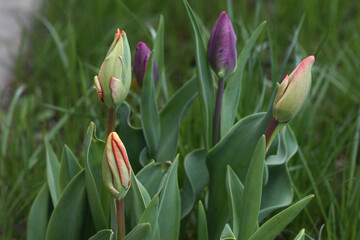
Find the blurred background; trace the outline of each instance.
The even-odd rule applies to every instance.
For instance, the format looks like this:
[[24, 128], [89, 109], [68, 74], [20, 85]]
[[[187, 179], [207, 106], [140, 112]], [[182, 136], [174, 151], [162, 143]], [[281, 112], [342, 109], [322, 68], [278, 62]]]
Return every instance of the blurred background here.
[[[105, 113], [93, 87], [93, 76], [96, 75], [117, 28], [125, 30], [133, 53], [137, 42], [142, 41], [152, 47], [152, 33], [157, 26], [161, 14], [165, 18], [165, 67], [170, 96], [195, 73], [194, 42], [190, 24], [182, 0], [125, 1], [115, 0], [90, 1], [86, 0], [0, 0], [0, 214], [0, 239], [25, 239], [27, 214], [35, 195], [45, 181], [45, 155], [43, 148], [44, 137], [50, 142], [59, 156], [65, 142], [77, 156], [83, 156], [83, 137], [90, 121], [98, 123], [101, 137]], [[359, 79], [360, 59], [360, 2], [351, 0], [291, 1], [286, 0], [256, 1], [189, 0], [190, 4], [202, 22], [205, 36], [209, 33], [219, 14], [225, 10], [232, 20], [238, 39], [238, 52], [256, 28], [262, 21], [267, 21], [266, 27], [257, 43], [244, 73], [241, 99], [239, 104], [238, 119], [254, 112], [265, 111], [272, 91], [272, 79], [281, 80], [307, 55], [314, 55], [316, 59], [312, 74], [312, 87], [308, 100], [296, 119], [290, 123], [299, 143], [299, 151], [290, 163], [291, 176], [294, 187], [294, 198], [298, 199], [311, 192], [317, 196], [278, 239], [287, 239], [304, 227], [310, 239], [356, 239], [360, 234], [360, 172], [359, 167], [360, 101], [360, 83]], [[195, 130], [199, 124], [195, 101], [195, 109], [190, 110], [185, 121], [191, 121]], [[139, 90], [134, 82], [129, 100], [135, 109], [139, 103], [136, 94]], [[181, 137], [183, 142], [196, 140], [198, 136], [191, 136], [188, 130], [182, 128]], [[184, 154], [190, 150], [185, 147], [179, 153]]]

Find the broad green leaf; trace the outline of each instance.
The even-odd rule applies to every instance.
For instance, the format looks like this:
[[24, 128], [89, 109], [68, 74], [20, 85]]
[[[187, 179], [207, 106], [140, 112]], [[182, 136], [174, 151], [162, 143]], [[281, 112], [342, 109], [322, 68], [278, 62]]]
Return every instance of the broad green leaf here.
[[123, 143], [126, 148], [129, 160], [133, 171], [136, 173], [141, 169], [141, 164], [140, 166], [139, 158], [141, 150], [145, 148], [146, 144], [143, 132], [141, 128], [136, 128], [130, 124], [130, 106], [125, 102], [121, 104], [117, 111], [117, 116], [119, 120], [119, 124], [115, 128], [121, 139]]
[[294, 134], [289, 126], [285, 126], [279, 133], [277, 137], [277, 151], [273, 155], [269, 155], [270, 150], [268, 153], [269, 156], [266, 159], [265, 166], [268, 171], [268, 180], [266, 184], [263, 188], [263, 192], [259, 220], [260, 221], [270, 214], [273, 211], [279, 208], [287, 206], [292, 202], [293, 197], [293, 193], [292, 184], [290, 179], [289, 172], [287, 165], [289, 160], [296, 152], [298, 148]]
[[249, 240], [271, 240], [273, 239], [288, 225], [299, 213], [310, 201], [314, 196], [315, 195], [308, 195], [308, 196], [302, 199], [296, 203], [287, 208], [268, 220], [251, 236]]
[[136, 177], [132, 171], [131, 176], [131, 186], [128, 192], [125, 196], [124, 200], [125, 212], [125, 217], [127, 225], [126, 228], [131, 229], [135, 227], [139, 221], [144, 211], [151, 200], [148, 193], [145, 188]]
[[178, 139], [178, 134], [181, 123], [188, 109], [193, 101], [197, 95], [196, 80], [194, 76], [193, 78], [184, 85], [169, 101], [160, 112], [161, 131], [161, 135], [159, 149], [156, 160], [160, 162], [170, 161], [174, 159], [177, 151]]
[[238, 236], [241, 216], [240, 209], [244, 188], [243, 184], [241, 182], [236, 175], [236, 173], [232, 170], [230, 166], [227, 166], [226, 181], [226, 188], [228, 196], [230, 203], [229, 202], [230, 211], [230, 215], [232, 226], [233, 232], [235, 236]]
[[46, 235], [46, 239], [51, 240], [61, 240], [65, 239], [70, 240], [74, 239], [75, 240], [79, 239], [82, 228], [83, 221], [85, 208], [86, 204], [85, 181], [85, 176], [84, 169], [73, 178], [65, 189], [61, 197], [52, 214], [48, 224]]
[[158, 96], [160, 92], [163, 78], [162, 77], [164, 70], [164, 20], [163, 15], [160, 15], [160, 17], [157, 31], [156, 32], [156, 36], [154, 40], [154, 58], [155, 58], [158, 69], [158, 82], [156, 86], [156, 96]]
[[94, 223], [97, 231], [104, 229], [108, 227], [109, 205], [109, 194], [103, 186], [102, 173], [102, 161], [105, 147], [105, 143], [96, 137], [96, 126], [92, 121], [89, 126], [86, 134], [84, 146], [85, 146], [85, 174], [87, 193], [91, 212]]
[[68, 147], [66, 144], [63, 149], [60, 165], [59, 178], [59, 185], [60, 193], [62, 193], [67, 185], [76, 174], [81, 171], [82, 167], [72, 152]]
[[184, 162], [184, 169], [185, 173], [182, 191], [181, 192], [181, 218], [185, 217], [192, 209], [195, 203], [200, 197], [201, 194], [209, 182], [209, 173], [206, 164], [206, 153], [204, 149], [198, 149], [192, 152], [191, 152], [185, 157]]
[[152, 70], [153, 62], [153, 54], [151, 54], [148, 63], [143, 83], [141, 98], [141, 111], [143, 132], [148, 149], [149, 157], [154, 159], [158, 151], [160, 138], [160, 120], [155, 97], [155, 90], [153, 78], [153, 68]]
[[154, 239], [156, 233], [159, 231], [158, 226], [158, 221], [159, 211], [158, 207], [159, 203], [159, 199], [158, 195], [155, 195], [154, 197], [148, 205], [144, 212], [143, 213], [139, 221], [139, 224], [146, 223], [150, 223], [151, 227], [151, 235], [150, 239]]
[[38, 193], [30, 209], [27, 225], [26, 238], [28, 240], [32, 240], [45, 239], [46, 230], [48, 221], [49, 201], [49, 192], [47, 184], [44, 184], [43, 186]]
[[240, 214], [240, 218], [239, 233], [238, 235], [239, 239], [247, 240], [253, 233], [258, 223], [258, 217], [260, 209], [261, 198], [263, 182], [263, 177], [266, 145], [265, 134], [259, 140], [255, 148], [253, 156], [249, 166], [244, 186], [244, 190], [241, 203]]
[[266, 23], [265, 21], [259, 25], [246, 43], [239, 56], [237, 60], [237, 67], [234, 73], [230, 77], [227, 81], [227, 85], [224, 92], [222, 108], [221, 121], [221, 136], [224, 137], [226, 133], [230, 130], [234, 123], [235, 118], [237, 113], [241, 91], [242, 79], [246, 63], [255, 44], [262, 30]]
[[200, 31], [199, 23], [198, 22], [193, 11], [187, 1], [183, 0], [185, 6], [190, 20], [191, 22], [195, 38], [196, 46], [196, 52], [195, 50], [196, 57], [198, 88], [201, 97], [203, 126], [203, 134], [205, 145], [205, 149], [208, 150], [212, 147], [212, 136], [214, 108], [215, 108], [214, 101], [214, 91], [212, 77], [209, 66], [206, 51]]
[[205, 210], [201, 201], [199, 201], [198, 206], [198, 239], [204, 240], [208, 240], [208, 231], [207, 226], [206, 215]]
[[98, 231], [96, 234], [89, 238], [89, 240], [112, 240], [114, 234], [112, 230], [110, 229], [105, 229]]
[[227, 164], [231, 167], [239, 178], [241, 182], [244, 182], [249, 164], [253, 154], [256, 145], [260, 137], [264, 134], [267, 127], [272, 118], [272, 111], [265, 113], [253, 114], [239, 121], [228, 133], [225, 137], [221, 139], [217, 145], [211, 149], [207, 156], [207, 164], [210, 176], [209, 193], [209, 205], [207, 214], [209, 233], [209, 237], [212, 239], [219, 239], [222, 231], [222, 227], [228, 222], [230, 216], [226, 189], [224, 186], [226, 182], [226, 174]]
[[178, 167], [178, 156], [177, 156], [169, 170], [167, 178], [165, 182], [164, 188], [160, 195], [159, 218], [158, 222], [159, 226], [160, 235], [160, 239], [175, 240], [179, 238], [180, 222], [180, 195], [179, 191], [177, 171]]
[[159, 194], [164, 184], [164, 176], [166, 175], [168, 168], [169, 164], [167, 163], [157, 163], [153, 161], [148, 164], [140, 171], [138, 173], [136, 176], [137, 178], [142, 184], [144, 186], [151, 197], [155, 195], [155, 194]]
[[146, 240], [151, 239], [151, 224], [149, 223], [141, 223], [143, 224], [139, 224], [128, 233], [123, 240]]
[[295, 240], [305, 240], [305, 229], [303, 228], [294, 239]]
[[47, 175], [47, 179], [51, 197], [53, 204], [54, 208], [56, 206], [58, 202], [60, 197], [59, 182], [59, 175], [60, 165], [58, 159], [49, 143], [45, 140], [46, 160]]
[[236, 238], [233, 233], [229, 225], [230, 224], [226, 224], [224, 228], [220, 237], [220, 240], [236, 240]]

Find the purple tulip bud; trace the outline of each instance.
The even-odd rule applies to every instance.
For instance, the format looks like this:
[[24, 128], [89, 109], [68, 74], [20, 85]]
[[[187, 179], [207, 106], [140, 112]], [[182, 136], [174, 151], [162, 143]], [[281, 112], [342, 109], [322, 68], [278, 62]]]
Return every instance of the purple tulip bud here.
[[223, 11], [220, 15], [212, 29], [210, 37], [208, 44], [208, 57], [210, 64], [212, 68], [218, 76], [222, 78], [235, 70], [237, 63], [237, 54], [236, 43], [237, 39], [232, 25], [225, 11]]
[[[134, 65], [133, 67], [136, 79], [139, 86], [142, 87], [144, 77], [147, 65], [151, 52], [151, 51], [144, 42], [139, 42], [136, 47], [134, 59]], [[153, 74], [154, 84], [156, 85], [158, 81], [158, 70], [157, 65], [154, 57], [153, 62]]]

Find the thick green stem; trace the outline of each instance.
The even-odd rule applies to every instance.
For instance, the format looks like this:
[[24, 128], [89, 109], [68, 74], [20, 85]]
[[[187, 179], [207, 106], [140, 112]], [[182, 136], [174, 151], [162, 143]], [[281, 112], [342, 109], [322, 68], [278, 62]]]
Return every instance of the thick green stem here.
[[117, 215], [118, 229], [119, 236], [119, 240], [122, 240], [125, 236], [125, 227], [124, 210], [124, 204], [123, 199], [119, 199], [121, 200], [116, 200]]
[[218, 88], [217, 93], [215, 110], [214, 114], [213, 131], [213, 146], [214, 146], [219, 142], [220, 136], [221, 115], [222, 107], [223, 96], [224, 88], [224, 82], [225, 82], [224, 78], [219, 78]]
[[267, 152], [272, 143], [275, 138], [277, 134], [280, 130], [285, 124], [286, 123], [279, 123], [274, 117], [268, 126], [265, 132], [266, 144], [266, 152]]
[[116, 109], [112, 108], [110, 108], [108, 114], [108, 119], [107, 132], [107, 136], [112, 132], [115, 130], [116, 113]]

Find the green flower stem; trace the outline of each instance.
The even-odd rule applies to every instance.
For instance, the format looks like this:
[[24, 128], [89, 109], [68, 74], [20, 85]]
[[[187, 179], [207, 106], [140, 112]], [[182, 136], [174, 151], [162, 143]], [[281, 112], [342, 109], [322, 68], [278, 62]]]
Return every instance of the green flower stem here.
[[222, 106], [224, 87], [224, 82], [225, 82], [224, 78], [219, 78], [218, 88], [217, 93], [215, 111], [214, 115], [213, 130], [213, 146], [214, 146], [219, 142], [220, 136], [220, 132], [221, 116]]
[[119, 199], [121, 200], [116, 200], [117, 215], [118, 229], [119, 236], [119, 240], [122, 240], [125, 236], [125, 227], [124, 210], [124, 204], [123, 199]]
[[[125, 230], [124, 211], [124, 206], [123, 199], [118, 200], [114, 200], [117, 202], [115, 204], [113, 199], [111, 199], [111, 227], [114, 233], [118, 233], [118, 239], [121, 240], [125, 237]], [[116, 112], [116, 108], [110, 108], [108, 114], [107, 137], [111, 132], [115, 131]], [[117, 225], [116, 223], [114, 224], [117, 220]]]
[[280, 130], [285, 124], [286, 123], [279, 123], [274, 117], [268, 126], [265, 132], [266, 144], [266, 152], [267, 152], [272, 143], [275, 138], [277, 134]]
[[112, 232], [113, 230], [114, 236], [113, 240], [114, 239], [117, 239], [118, 231], [117, 218], [115, 213], [117, 212], [116, 207], [115, 199], [111, 197], [109, 200], [110, 200], [110, 204], [111, 218], [111, 227], [110, 225]]

